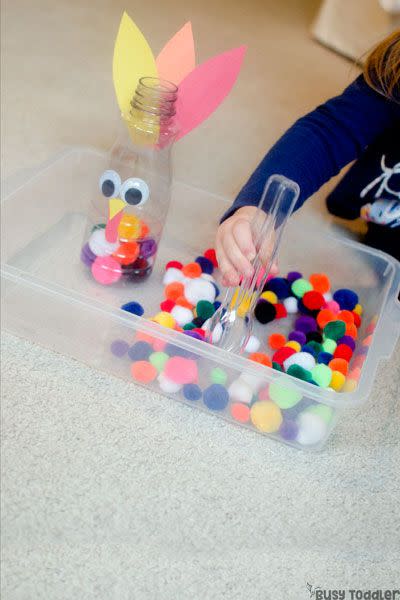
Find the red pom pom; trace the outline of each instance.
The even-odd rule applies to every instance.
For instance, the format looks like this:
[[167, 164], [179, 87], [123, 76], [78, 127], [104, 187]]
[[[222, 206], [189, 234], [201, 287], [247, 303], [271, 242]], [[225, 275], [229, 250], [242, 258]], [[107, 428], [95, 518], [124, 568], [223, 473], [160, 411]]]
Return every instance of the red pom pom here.
[[339, 344], [335, 350], [334, 353], [334, 358], [340, 358], [344, 359], [349, 362], [352, 356], [353, 352], [351, 348], [346, 344]]
[[325, 304], [325, 300], [323, 296], [320, 292], [316, 291], [308, 291], [303, 295], [302, 299], [304, 306], [310, 310], [318, 310], [322, 308]]
[[216, 253], [214, 249], [207, 249], [204, 253], [204, 257], [211, 261], [215, 268], [218, 268], [218, 262], [216, 257]]
[[175, 302], [174, 301], [170, 299], [167, 299], [162, 302], [161, 301], [160, 307], [161, 311], [170, 313], [174, 307], [175, 306]]
[[354, 323], [357, 328], [359, 328], [361, 325], [362, 320], [360, 316], [360, 315], [356, 314], [358, 313], [352, 312], [352, 313], [354, 317]]
[[296, 352], [293, 348], [286, 346], [284, 346], [276, 351], [272, 357], [272, 361], [278, 363], [282, 366], [284, 361]]
[[181, 262], [172, 260], [167, 263], [165, 269], [167, 270], [170, 268], [175, 268], [181, 270], [183, 266], [183, 265]]
[[191, 331], [195, 332], [202, 336], [203, 339], [205, 339], [206, 335], [206, 331], [203, 329], [199, 328], [195, 328], [191, 330]]
[[284, 318], [287, 316], [287, 311], [284, 305], [278, 303], [274, 305], [276, 310], [276, 314], [275, 318], [277, 319]]

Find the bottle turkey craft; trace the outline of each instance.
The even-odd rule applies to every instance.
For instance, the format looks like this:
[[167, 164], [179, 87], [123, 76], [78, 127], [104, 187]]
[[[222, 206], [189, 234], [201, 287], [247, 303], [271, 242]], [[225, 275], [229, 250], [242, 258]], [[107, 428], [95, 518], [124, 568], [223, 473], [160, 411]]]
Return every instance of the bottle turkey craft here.
[[196, 67], [191, 23], [187, 23], [165, 46], [156, 59], [143, 35], [125, 12], [122, 17], [114, 48], [113, 67], [113, 82], [123, 124], [122, 132], [111, 149], [108, 168], [99, 175], [98, 192], [92, 203], [93, 220], [81, 253], [81, 260], [90, 270], [92, 276], [99, 284], [110, 285], [119, 282], [133, 282], [142, 280], [151, 274], [169, 208], [171, 180], [171, 146], [203, 122], [221, 103], [233, 87], [239, 73], [246, 49], [242, 46], [216, 56]]

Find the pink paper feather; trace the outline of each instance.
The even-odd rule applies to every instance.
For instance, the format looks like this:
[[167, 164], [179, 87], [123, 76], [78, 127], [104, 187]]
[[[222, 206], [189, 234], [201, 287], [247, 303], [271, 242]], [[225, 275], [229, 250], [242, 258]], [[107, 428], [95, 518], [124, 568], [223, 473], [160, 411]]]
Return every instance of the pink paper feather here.
[[216, 56], [203, 63], [188, 74], [180, 84], [177, 101], [177, 118], [180, 129], [177, 139], [181, 138], [199, 125], [213, 113], [226, 97], [232, 88], [238, 76], [246, 50], [246, 46], [240, 46]]
[[165, 79], [179, 85], [182, 80], [195, 68], [195, 56], [194, 43], [191, 23], [187, 22], [167, 43], [161, 51], [156, 60], [156, 64], [158, 72], [160, 78]]

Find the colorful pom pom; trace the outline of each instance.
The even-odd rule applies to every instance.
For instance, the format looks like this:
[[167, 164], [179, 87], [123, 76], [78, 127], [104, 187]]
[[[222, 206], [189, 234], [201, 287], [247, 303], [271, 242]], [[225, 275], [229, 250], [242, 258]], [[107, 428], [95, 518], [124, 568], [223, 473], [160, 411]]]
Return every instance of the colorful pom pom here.
[[260, 323], [265, 324], [274, 320], [276, 316], [276, 309], [275, 305], [265, 300], [260, 300], [257, 304], [255, 308], [254, 315], [255, 317]]
[[268, 341], [269, 345], [273, 350], [277, 350], [286, 344], [286, 339], [284, 335], [279, 333], [274, 333], [269, 336]]
[[143, 383], [149, 383], [155, 380], [158, 374], [157, 370], [150, 362], [146, 361], [138, 361], [131, 364], [131, 374], [134, 380]]
[[135, 301], [131, 301], [131, 302], [126, 303], [121, 306], [121, 309], [125, 311], [140, 317], [144, 314], [144, 309], [141, 304]]
[[207, 274], [212, 275], [214, 270], [214, 266], [212, 262], [213, 261], [211, 261], [205, 257], [201, 256], [200, 256], [195, 259], [195, 262], [199, 264], [202, 272]]
[[349, 289], [340, 289], [336, 291], [333, 295], [333, 299], [337, 302], [342, 310], [347, 310], [351, 311], [355, 308], [358, 303], [358, 295], [353, 291]]
[[309, 280], [314, 290], [322, 294], [329, 292], [330, 288], [330, 283], [329, 279], [326, 274], [322, 273], [315, 273], [310, 276]]

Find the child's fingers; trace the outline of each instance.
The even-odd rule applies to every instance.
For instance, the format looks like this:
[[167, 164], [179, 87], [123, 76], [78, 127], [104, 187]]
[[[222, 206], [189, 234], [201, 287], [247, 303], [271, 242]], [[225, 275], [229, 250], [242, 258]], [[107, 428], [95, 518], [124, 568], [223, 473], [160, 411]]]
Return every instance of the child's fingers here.
[[227, 256], [224, 250], [220, 239], [218, 237], [216, 244], [216, 249], [217, 257], [219, 268], [223, 276], [223, 280], [222, 281], [225, 286], [235, 286], [239, 284], [240, 280], [239, 274]]
[[233, 225], [232, 232], [235, 241], [242, 254], [250, 261], [254, 259], [256, 252], [252, 234], [251, 225], [250, 221], [245, 219], [240, 219]]
[[231, 263], [239, 273], [247, 277], [251, 277], [253, 273], [253, 268], [251, 264], [247, 258], [246, 258], [233, 237], [232, 233], [228, 232], [222, 237], [222, 244], [225, 255], [228, 257]]

